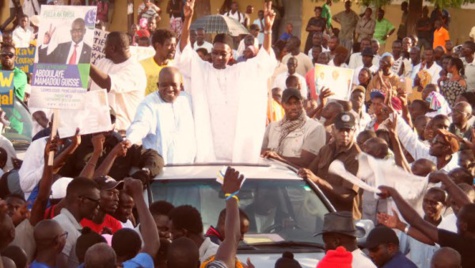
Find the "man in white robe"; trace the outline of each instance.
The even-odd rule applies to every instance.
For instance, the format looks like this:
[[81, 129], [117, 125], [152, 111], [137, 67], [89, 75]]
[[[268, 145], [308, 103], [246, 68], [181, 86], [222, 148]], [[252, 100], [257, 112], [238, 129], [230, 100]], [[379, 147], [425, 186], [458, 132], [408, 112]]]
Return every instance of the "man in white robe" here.
[[127, 131], [127, 139], [134, 144], [142, 144], [144, 148], [157, 150], [163, 158], [166, 164], [176, 164], [193, 163], [196, 153], [196, 149], [194, 125], [191, 104], [188, 94], [182, 91], [181, 75], [177, 69], [173, 67], [165, 67], [160, 71], [158, 83], [158, 91], [150, 94], [139, 104], [134, 120]]
[[227, 64], [232, 54], [232, 37], [222, 34], [218, 34], [213, 42], [212, 63], [204, 62], [191, 47], [189, 39], [189, 29], [193, 14], [194, 0], [189, 0], [184, 7], [185, 20], [179, 48], [175, 56], [175, 63], [185, 78], [185, 88], [190, 92], [193, 102], [197, 146], [197, 155], [196, 162], [214, 162], [218, 161], [249, 162], [254, 162], [258, 160], [265, 128], [267, 100], [267, 81], [277, 64], [271, 48], [271, 31], [274, 20], [275, 14], [271, 9], [270, 2], [266, 3], [264, 14], [265, 24], [265, 36], [262, 48], [256, 57], [245, 62], [229, 66]]

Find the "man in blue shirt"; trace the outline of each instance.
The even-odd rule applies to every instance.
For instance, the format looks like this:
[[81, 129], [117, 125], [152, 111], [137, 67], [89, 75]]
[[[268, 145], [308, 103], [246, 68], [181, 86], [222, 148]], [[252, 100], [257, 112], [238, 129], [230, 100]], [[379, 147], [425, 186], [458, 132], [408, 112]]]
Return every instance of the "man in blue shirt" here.
[[385, 226], [376, 226], [368, 235], [366, 241], [365, 246], [369, 251], [369, 256], [375, 265], [379, 268], [418, 268], [415, 264], [403, 255], [399, 250], [399, 240], [395, 232], [391, 229]]

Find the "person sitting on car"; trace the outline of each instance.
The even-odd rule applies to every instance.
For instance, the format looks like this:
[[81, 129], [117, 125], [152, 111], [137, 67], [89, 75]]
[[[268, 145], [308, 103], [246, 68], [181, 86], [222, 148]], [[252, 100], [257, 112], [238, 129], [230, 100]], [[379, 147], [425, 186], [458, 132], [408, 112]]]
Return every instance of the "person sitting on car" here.
[[287, 214], [281, 210], [279, 206], [278, 189], [276, 188], [267, 188], [265, 189], [258, 189], [255, 194], [255, 198], [253, 202], [244, 209], [249, 218], [250, 223], [249, 230], [252, 233], [269, 233], [273, 230], [275, 230], [283, 227], [285, 220], [289, 219]]
[[[210, 226], [208, 230], [207, 231], [205, 236], [210, 238], [212, 242], [219, 245], [225, 238], [225, 227], [226, 209], [223, 209], [220, 213], [218, 219], [218, 223], [217, 221], [216, 227]], [[243, 240], [244, 236], [244, 234], [248, 232], [250, 223], [249, 219], [247, 215], [243, 210], [239, 209], [240, 224], [241, 240]]]
[[282, 105], [285, 111], [285, 115], [283, 119], [279, 121], [270, 123], [266, 130], [262, 147], [262, 156], [266, 158], [273, 158], [285, 162], [289, 162], [293, 165], [300, 167], [307, 167], [316, 156], [325, 143], [326, 134], [323, 125], [309, 118], [304, 111], [302, 102], [303, 98], [298, 89], [285, 89], [282, 95]]

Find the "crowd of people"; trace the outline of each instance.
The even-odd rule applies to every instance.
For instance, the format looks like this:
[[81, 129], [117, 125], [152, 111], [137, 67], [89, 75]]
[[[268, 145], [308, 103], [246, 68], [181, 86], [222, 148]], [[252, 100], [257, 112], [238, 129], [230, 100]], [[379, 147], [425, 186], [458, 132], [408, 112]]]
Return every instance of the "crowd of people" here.
[[[473, 39], [457, 45], [449, 39], [450, 14], [437, 6], [429, 16], [429, 9], [424, 7], [414, 35], [408, 33], [408, 2], [401, 3], [402, 18], [398, 29], [387, 20], [383, 9], [366, 8], [362, 15], [353, 11], [351, 1], [344, 2], [345, 10], [332, 16], [332, 0], [316, 7], [305, 29], [309, 34], [304, 44], [288, 22], [282, 35], [276, 35], [276, 13], [272, 2], [268, 1], [251, 24], [252, 5], [240, 12], [238, 2], [225, 1], [221, 12], [247, 27], [250, 34], [237, 37], [218, 32], [211, 41], [205, 28], [191, 30], [195, 1], [168, 0], [166, 11], [170, 16], [169, 28], [157, 28], [161, 11], [151, 0], [144, 0], [135, 13], [133, 1], [128, 1], [128, 32], [110, 32], [105, 43], [105, 57], [90, 66], [90, 89], [107, 91], [112, 130], [83, 136], [79, 128], [73, 137], [60, 139], [52, 130], [53, 115], [48, 109], [31, 109], [33, 139], [22, 161], [18, 159], [10, 141], [0, 135], [0, 256], [0, 267], [226, 267], [254, 267], [251, 260], [240, 260], [236, 257], [238, 245], [249, 228], [249, 218], [239, 207], [239, 194], [244, 175], [231, 168], [227, 169], [222, 187], [226, 204], [215, 226], [204, 232], [199, 210], [190, 205], [176, 206], [163, 200], [147, 205], [142, 194], [166, 164], [221, 163], [256, 163], [262, 158], [273, 159], [298, 169], [298, 175], [318, 186], [336, 210], [325, 215], [322, 234], [326, 253], [316, 267], [475, 267], [471, 246], [475, 244], [475, 127], [475, 44]], [[45, 44], [36, 44], [42, 1], [26, 0], [21, 7], [17, 0], [11, 2], [11, 16], [2, 24], [1, 71], [12, 71], [15, 97], [27, 104], [30, 97], [30, 76], [15, 66], [16, 48], [37, 46], [40, 54]], [[320, 88], [316, 64], [354, 70], [348, 99], [336, 99], [334, 95], [345, 88]], [[98, 28], [107, 27], [112, 0], [89, 1], [97, 7]], [[155, 55], [139, 62], [131, 57], [129, 48], [136, 45], [153, 47]], [[75, 21], [71, 26], [72, 42], [90, 50], [82, 41], [85, 31], [84, 21]], [[20, 134], [25, 131], [17, 115], [6, 118], [3, 112], [0, 121], [3, 127]], [[275, 267], [302, 267], [289, 251], [276, 262]], [[341, 162], [345, 170], [362, 182], [355, 183], [333, 169], [335, 162]], [[360, 219], [370, 220], [376, 227], [365, 234], [354, 223]], [[403, 190], [418, 184], [417, 203]], [[383, 184], [372, 183], [364, 169], [370, 169]], [[65, 58], [67, 64], [83, 63], [83, 58]], [[398, 38], [388, 48], [387, 39], [395, 32]], [[49, 152], [55, 152], [53, 164], [48, 164]], [[364, 245], [356, 242], [363, 234], [367, 236]], [[13, 31], [5, 30], [12, 21], [16, 25]], [[388, 169], [384, 173], [372, 162]], [[376, 187], [377, 197], [369, 190]]]

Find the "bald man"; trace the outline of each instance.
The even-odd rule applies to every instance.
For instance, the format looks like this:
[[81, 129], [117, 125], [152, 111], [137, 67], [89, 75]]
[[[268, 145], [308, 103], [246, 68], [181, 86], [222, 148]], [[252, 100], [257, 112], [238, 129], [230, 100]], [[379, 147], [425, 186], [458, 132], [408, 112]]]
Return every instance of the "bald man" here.
[[3, 264], [3, 265], [2, 267], [0, 263], [0, 268], [16, 268], [16, 264], [15, 263], [12, 259], [5, 257], [0, 257], [0, 262], [1, 260]]
[[34, 236], [35, 242], [37, 246], [36, 257], [31, 266], [32, 268], [39, 267], [56, 267], [57, 255], [61, 253], [65, 245], [67, 233], [63, 229], [57, 221], [53, 220], [43, 220], [36, 225], [34, 229]]
[[196, 153], [196, 148], [194, 122], [191, 105], [191, 101], [189, 95], [183, 91], [181, 75], [176, 67], [165, 67], [160, 72], [157, 85], [159, 91], [149, 94], [139, 105], [135, 117], [131, 125], [127, 131], [127, 138], [131, 143], [138, 144], [142, 143], [144, 148], [157, 150], [163, 157], [166, 164], [178, 164], [193, 163]]
[[383, 139], [378, 137], [374, 137], [369, 139], [363, 144], [363, 148], [361, 148], [364, 152], [378, 159], [384, 159], [388, 154], [389, 149], [388, 146], [387, 142]]
[[431, 260], [431, 268], [461, 268], [461, 255], [455, 250], [451, 248], [447, 247], [443, 247], [436, 251], [433, 256]]
[[449, 131], [457, 136], [471, 140], [472, 136], [473, 122], [472, 107], [469, 103], [464, 101], [459, 101], [461, 102], [456, 103], [452, 110], [452, 123], [449, 128]]
[[[6, 214], [2, 214], [4, 213], [0, 212], [0, 252], [6, 248], [14, 239], [15, 235], [15, 227], [11, 218]], [[1, 205], [3, 201], [1, 199], [0, 201], [0, 205]]]
[[89, 248], [86, 252], [85, 259], [85, 268], [94, 268], [98, 267], [107, 268], [113, 268], [117, 267], [116, 264], [116, 255], [113, 249], [105, 243], [98, 243]]

